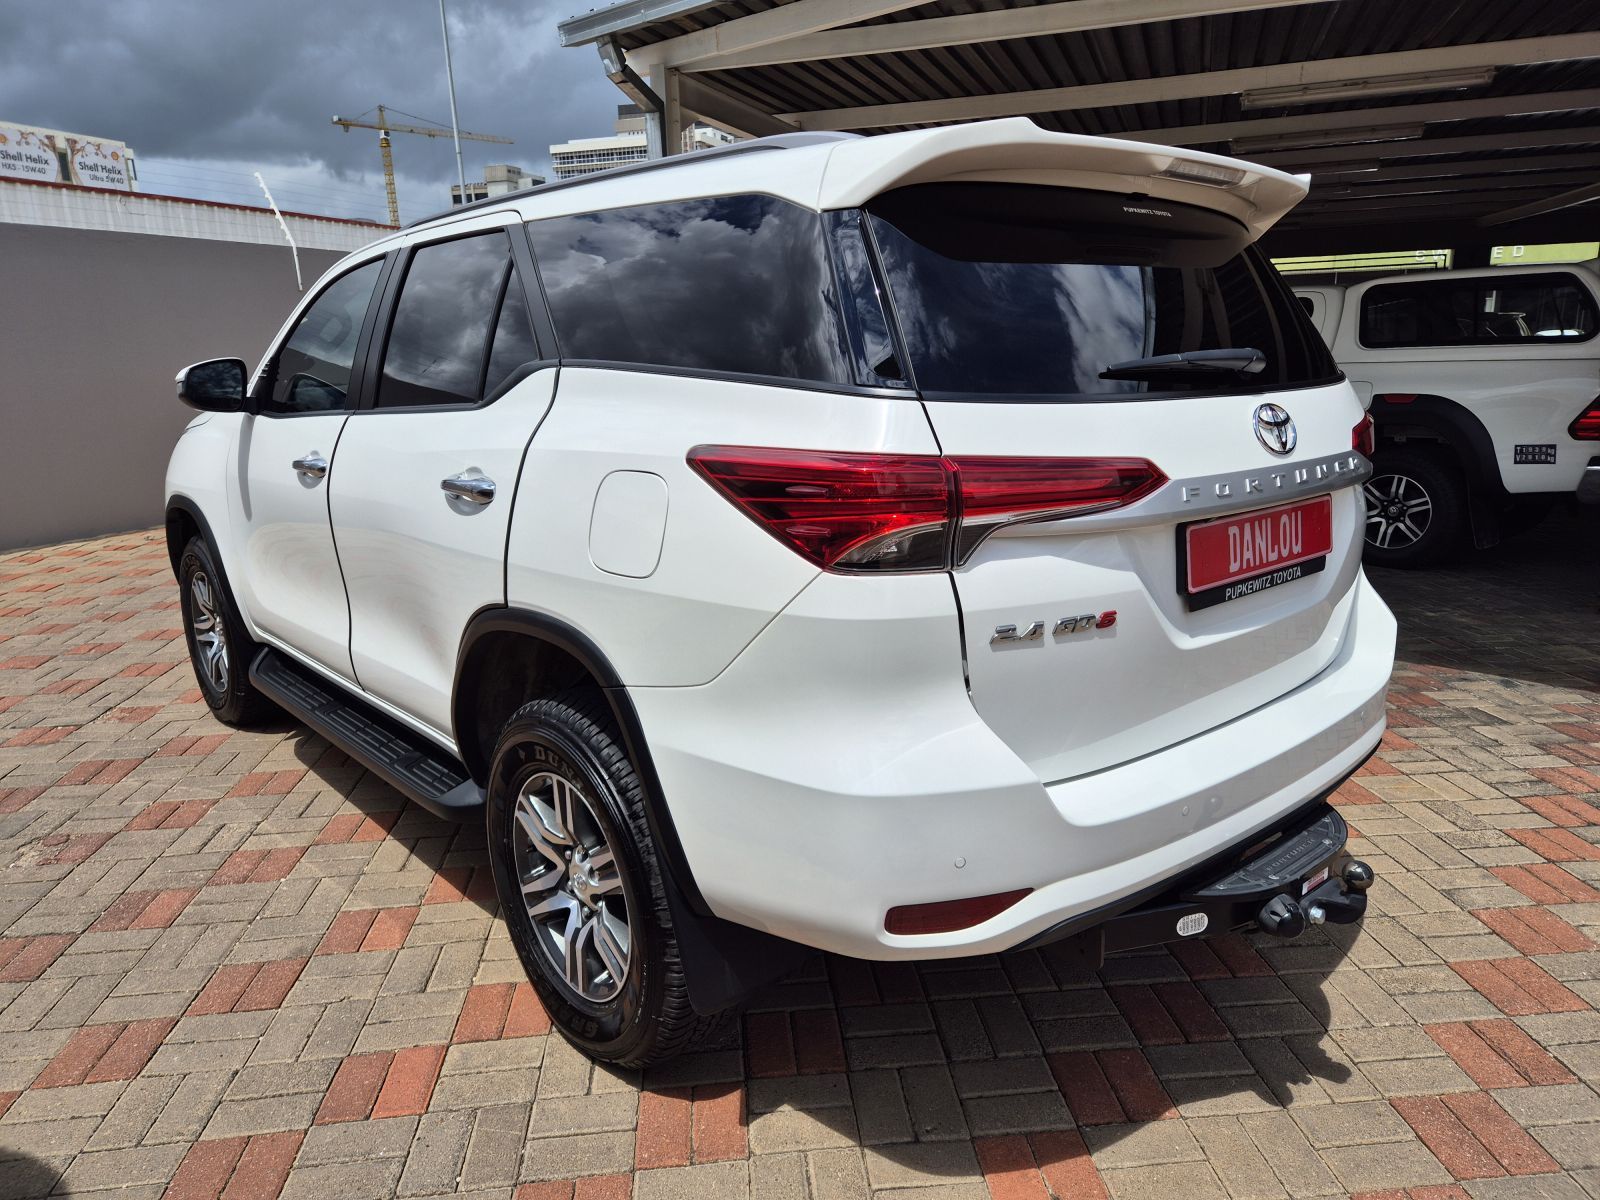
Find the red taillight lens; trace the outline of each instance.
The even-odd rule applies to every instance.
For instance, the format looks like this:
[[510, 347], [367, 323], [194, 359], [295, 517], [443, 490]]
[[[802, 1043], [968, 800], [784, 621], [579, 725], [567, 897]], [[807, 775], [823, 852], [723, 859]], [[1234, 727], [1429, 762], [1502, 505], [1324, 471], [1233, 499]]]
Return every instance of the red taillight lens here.
[[1352, 447], [1364, 456], [1370, 459], [1375, 451], [1375, 428], [1373, 419], [1370, 414], [1365, 414], [1362, 419], [1352, 430]]
[[755, 521], [808, 560], [826, 569], [846, 572], [940, 570], [961, 562], [990, 531], [1007, 524], [1119, 507], [1136, 501], [1167, 482], [1165, 474], [1144, 459], [1056, 459], [917, 456], [713, 446], [700, 446], [688, 453], [689, 464]]
[[940, 569], [945, 563], [951, 492], [944, 463], [936, 457], [794, 451], [741, 447], [701, 446], [689, 452], [688, 463], [770, 533], [816, 565], [830, 569]]
[[921, 935], [956, 931], [977, 925], [999, 914], [1029, 894], [1031, 889], [1023, 889], [998, 894], [947, 901], [891, 907], [885, 917], [886, 932], [898, 935]]
[[1580, 440], [1600, 440], [1600, 397], [1597, 397], [1569, 426], [1569, 437]]

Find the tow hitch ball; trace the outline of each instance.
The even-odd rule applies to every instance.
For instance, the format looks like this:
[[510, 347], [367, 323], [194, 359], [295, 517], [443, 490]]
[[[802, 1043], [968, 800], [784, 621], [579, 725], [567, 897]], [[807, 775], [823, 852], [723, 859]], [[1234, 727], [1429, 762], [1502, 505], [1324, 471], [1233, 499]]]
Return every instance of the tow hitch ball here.
[[1297, 900], [1287, 895], [1277, 895], [1262, 906], [1257, 915], [1257, 923], [1264, 932], [1286, 938], [1293, 938], [1304, 932], [1307, 926], [1326, 923], [1345, 924], [1359, 920], [1366, 908], [1366, 892], [1375, 878], [1372, 868], [1360, 860], [1351, 859], [1345, 863], [1337, 879], [1330, 878], [1308, 894]]

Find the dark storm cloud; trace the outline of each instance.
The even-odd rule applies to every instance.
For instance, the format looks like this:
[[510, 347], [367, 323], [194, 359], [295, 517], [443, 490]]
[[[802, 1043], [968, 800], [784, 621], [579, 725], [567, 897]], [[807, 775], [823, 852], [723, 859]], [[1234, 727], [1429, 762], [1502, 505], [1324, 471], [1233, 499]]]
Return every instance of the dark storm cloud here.
[[[379, 102], [448, 123], [437, 0], [5, 0], [0, 3], [0, 119], [123, 139], [145, 160], [155, 158], [277, 164], [320, 163], [330, 179], [356, 179], [374, 172], [378, 152], [365, 132], [346, 134], [329, 124], [332, 114], [355, 116]], [[514, 138], [515, 146], [464, 143], [469, 172], [488, 161], [511, 161], [537, 170], [546, 162], [549, 143], [606, 133], [620, 95], [604, 78], [592, 48], [562, 50], [555, 36], [556, 21], [590, 6], [583, 0], [448, 0], [461, 127]], [[395, 138], [396, 161], [404, 177], [430, 182], [452, 180], [456, 171], [449, 139]]]

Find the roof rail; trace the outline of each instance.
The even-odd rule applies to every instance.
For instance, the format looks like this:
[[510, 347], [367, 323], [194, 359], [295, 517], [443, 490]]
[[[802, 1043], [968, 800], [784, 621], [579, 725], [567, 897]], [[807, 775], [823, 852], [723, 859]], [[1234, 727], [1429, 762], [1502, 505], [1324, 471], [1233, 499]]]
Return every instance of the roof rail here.
[[792, 149], [859, 138], [861, 134], [827, 131], [798, 131], [742, 141], [714, 148], [624, 164], [563, 180], [537, 185], [452, 207], [406, 224], [402, 228], [411, 229], [454, 214], [490, 208], [511, 200], [667, 168], [693, 165], [717, 158], [759, 151]]

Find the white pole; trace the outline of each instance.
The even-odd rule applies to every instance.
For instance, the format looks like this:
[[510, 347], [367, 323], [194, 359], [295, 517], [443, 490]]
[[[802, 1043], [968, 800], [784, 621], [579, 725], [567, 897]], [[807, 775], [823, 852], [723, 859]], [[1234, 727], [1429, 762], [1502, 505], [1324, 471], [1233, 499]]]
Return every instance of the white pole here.
[[439, 3], [449, 96], [451, 123], [462, 203], [467, 203], [467, 194], [457, 115], [456, 99], [445, 5], [445, 0], [439, 0]]
[[277, 207], [260, 172], [254, 172], [256, 180], [261, 187], [266, 198], [268, 205], [273, 212], [283, 232], [291, 247], [297, 283], [297, 291], [304, 291], [296, 243], [285, 221]]

